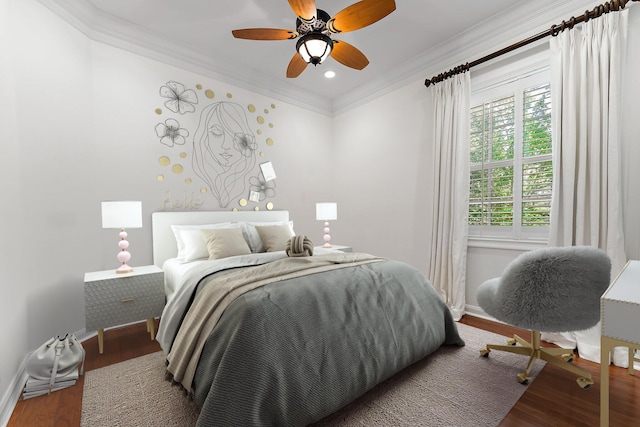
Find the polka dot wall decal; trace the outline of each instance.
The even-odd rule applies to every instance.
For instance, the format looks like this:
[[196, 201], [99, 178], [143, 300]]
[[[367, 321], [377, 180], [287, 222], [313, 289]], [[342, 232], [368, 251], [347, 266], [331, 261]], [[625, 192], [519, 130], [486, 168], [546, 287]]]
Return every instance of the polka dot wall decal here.
[[162, 109], [158, 108], [157, 109], [156, 107], [155, 112], [157, 115], [161, 115], [162, 113]]
[[235, 207], [233, 208], [232, 209], [233, 212], [237, 212], [239, 210]]
[[185, 183], [189, 185], [189, 184], [193, 183], [192, 182], [191, 178], [186, 178], [185, 181]]
[[256, 112], [256, 108], [253, 104], [249, 104], [247, 108], [248, 108], [248, 111], [252, 113]]
[[205, 92], [205, 96], [210, 99], [213, 99], [215, 97], [215, 93], [212, 90], [208, 89]]
[[183, 166], [179, 164], [175, 164], [172, 168], [172, 170], [175, 174], [179, 174], [183, 172]]
[[231, 93], [228, 93], [226, 94], [227, 98], [231, 99], [233, 96]]
[[265, 155], [265, 153], [264, 152], [260, 152], [259, 156], [260, 154], [260, 157], [264, 157]]
[[267, 210], [273, 210], [274, 206], [275, 205], [271, 202], [268, 202], [266, 205]]
[[268, 109], [264, 109], [264, 113], [267, 114], [269, 114], [269, 110]]
[[272, 138], [267, 138], [266, 140], [266, 144], [269, 146], [273, 146], [274, 142]]
[[157, 180], [161, 182], [162, 181], [164, 181], [164, 176], [162, 175], [158, 175], [157, 178]]
[[262, 116], [258, 116], [257, 118], [257, 122], [260, 124], [264, 124], [264, 118]]
[[200, 190], [200, 193], [204, 194], [207, 193], [207, 189], [204, 187], [203, 186]]
[[185, 158], [187, 157], [187, 153], [183, 152], [181, 152], [180, 155], [181, 158]]
[[239, 203], [240, 206], [245, 207], [247, 204], [248, 203], [246, 199], [242, 198], [243, 199], [240, 199], [238, 203]]
[[196, 84], [196, 88], [199, 90], [202, 90], [203, 86], [200, 84]]
[[269, 128], [273, 128], [274, 127], [273, 123], [269, 123], [268, 127], [269, 125]]
[[254, 209], [254, 211], [258, 211], [261, 209], [257, 206], [255, 206]]
[[258, 135], [261, 135], [262, 134], [262, 130], [258, 129], [257, 132]]
[[163, 156], [159, 158], [159, 161], [160, 165], [164, 166], [168, 166], [170, 164], [170, 160], [169, 157], [165, 156]]
[[276, 108], [276, 105], [275, 104], [271, 104], [271, 108], [274, 109]]

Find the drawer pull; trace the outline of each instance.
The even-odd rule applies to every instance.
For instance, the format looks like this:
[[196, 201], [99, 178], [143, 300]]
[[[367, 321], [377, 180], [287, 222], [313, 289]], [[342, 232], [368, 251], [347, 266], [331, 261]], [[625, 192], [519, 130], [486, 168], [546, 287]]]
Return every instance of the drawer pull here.
[[130, 302], [134, 301], [134, 298], [128, 298], [126, 299], [122, 299], [121, 302], [124, 303]]

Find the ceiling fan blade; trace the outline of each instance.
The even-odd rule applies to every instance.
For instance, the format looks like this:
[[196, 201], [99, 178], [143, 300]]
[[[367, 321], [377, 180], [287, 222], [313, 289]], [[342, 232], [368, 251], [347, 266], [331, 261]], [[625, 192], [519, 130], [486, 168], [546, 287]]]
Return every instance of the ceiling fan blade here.
[[347, 7], [336, 14], [327, 24], [327, 29], [334, 33], [353, 31], [370, 25], [378, 21], [393, 12], [396, 9], [395, 0], [362, 0]]
[[287, 68], [286, 77], [289, 78], [296, 78], [304, 71], [308, 64], [303, 60], [297, 52], [296, 52], [292, 58]]
[[267, 28], [250, 28], [248, 29], [244, 29], [232, 30], [232, 33], [235, 38], [254, 40], [278, 40], [295, 39], [298, 35], [297, 31]]
[[361, 70], [369, 64], [367, 57], [358, 49], [348, 43], [333, 39], [334, 44], [331, 53], [332, 58], [346, 66], [354, 69]]
[[289, 5], [296, 15], [298, 17], [303, 21], [308, 22], [313, 20], [316, 16], [316, 5], [315, 0], [289, 0]]

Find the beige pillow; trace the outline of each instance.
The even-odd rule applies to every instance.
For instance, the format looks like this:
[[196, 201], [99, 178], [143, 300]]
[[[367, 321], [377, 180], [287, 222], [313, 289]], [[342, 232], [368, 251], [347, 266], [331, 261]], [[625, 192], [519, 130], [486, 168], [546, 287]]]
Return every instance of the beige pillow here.
[[286, 247], [287, 242], [293, 235], [290, 225], [284, 224], [283, 225], [261, 226], [255, 226], [266, 252], [284, 251]]
[[241, 227], [234, 228], [208, 229], [201, 230], [202, 236], [206, 244], [210, 260], [225, 258], [233, 256], [250, 254], [251, 250], [243, 236]]

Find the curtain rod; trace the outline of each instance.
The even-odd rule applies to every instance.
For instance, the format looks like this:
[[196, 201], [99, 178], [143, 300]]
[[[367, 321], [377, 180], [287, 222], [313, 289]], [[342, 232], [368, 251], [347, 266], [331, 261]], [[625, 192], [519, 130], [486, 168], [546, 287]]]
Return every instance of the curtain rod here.
[[492, 53], [474, 61], [463, 64], [425, 80], [425, 86], [428, 87], [432, 84], [436, 84], [453, 76], [467, 71], [471, 68], [498, 57], [512, 51], [549, 36], [554, 37], [566, 29], [572, 29], [575, 25], [589, 20], [610, 12], [624, 9], [628, 2], [638, 2], [639, 0], [612, 0], [603, 4], [597, 6], [590, 11], [588, 9], [584, 14], [577, 17], [572, 17], [567, 21], [563, 20], [561, 24], [557, 25], [552, 25], [551, 28]]

